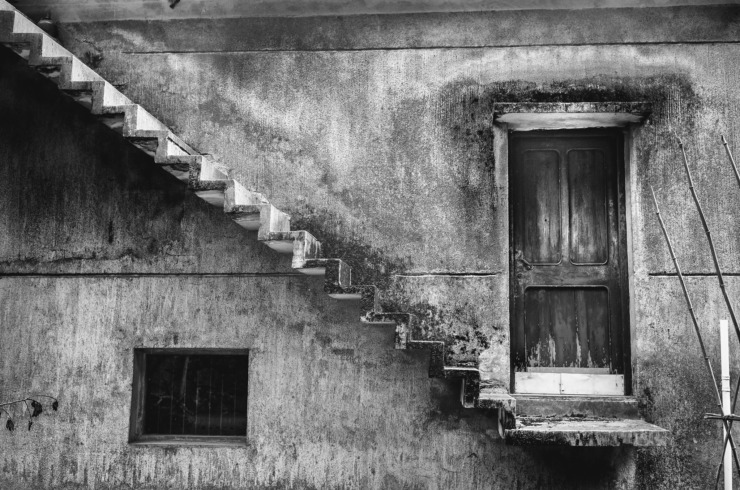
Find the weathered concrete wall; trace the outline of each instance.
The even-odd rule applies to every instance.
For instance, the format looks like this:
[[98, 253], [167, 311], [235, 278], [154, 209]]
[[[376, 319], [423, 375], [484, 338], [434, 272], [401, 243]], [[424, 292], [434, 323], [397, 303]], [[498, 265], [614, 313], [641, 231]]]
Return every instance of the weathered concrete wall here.
[[[365, 39], [348, 28], [333, 38], [342, 22], [326, 21], [333, 30], [321, 31], [321, 19], [312, 19], [313, 45], [277, 41], [277, 53], [257, 37], [240, 36], [251, 25], [249, 20], [217, 20], [208, 27], [221, 36], [182, 36], [199, 31], [200, 21], [68, 25], [64, 39], [80, 53], [104, 53], [98, 69], [194, 145], [232, 166], [241, 181], [263, 192], [294, 216], [294, 223], [315, 233], [327, 246], [327, 254], [346, 258], [361, 278], [387, 290], [386, 307], [411, 308], [426, 319], [421, 332], [451, 340], [452, 363], [469, 364], [494, 345], [508, 343], [508, 212], [506, 165], [494, 160], [490, 105], [497, 101], [647, 100], [654, 103], [656, 113], [636, 141], [636, 229], [650, 228], [642, 217], [651, 204], [643, 200], [648, 180], [675, 199], [683, 195], [669, 188], [683, 183], [674, 171], [677, 154], [668, 136], [678, 130], [699, 153], [713, 152], [717, 165], [722, 161], [719, 130], [734, 138], [732, 112], [736, 99], [730, 81], [737, 78], [737, 49], [730, 41], [740, 8], [724, 7], [702, 9], [700, 8], [617, 10], [610, 24], [601, 11], [567, 12], [554, 19], [565, 27], [552, 32], [549, 16], [511, 13], [519, 17], [494, 17], [481, 37], [501, 48], [436, 49], [419, 40], [412, 49], [383, 49], [383, 38]], [[692, 225], [690, 239], [677, 245], [688, 270], [703, 271], [711, 265], [706, 249], [693, 246], [702, 243], [702, 230]], [[440, 45], [459, 41], [456, 32], [466, 32], [465, 19], [454, 17], [449, 32], [442, 16], [418, 16], [425, 29], [436, 22]], [[635, 257], [638, 269], [663, 270], [670, 266], [655, 228], [645, 238], [657, 255]], [[728, 166], [717, 167], [728, 198], [717, 204], [727, 208], [709, 210], [711, 219], [727, 214], [737, 200]], [[723, 259], [731, 264], [740, 236], [733, 227], [718, 224], [717, 237], [725, 246]], [[514, 42], [489, 35], [527, 18], [529, 29]], [[632, 18], [640, 25], [647, 16], [653, 25], [701, 26], [705, 29], [624, 29]], [[413, 29], [393, 24], [388, 39], [392, 48], [407, 41], [396, 35]], [[688, 212], [670, 216], [669, 226], [694, 216], [689, 207]], [[290, 21], [275, 21], [276, 32], [292, 32]], [[475, 308], [461, 308], [454, 298], [468, 296]], [[714, 171], [697, 176], [700, 186], [717, 177]], [[427, 309], [425, 295], [443, 299]], [[602, 25], [620, 25], [622, 30], [603, 31]], [[548, 46], [528, 47], [519, 45], [546, 42]], [[707, 35], [724, 41], [706, 44]], [[684, 195], [674, 208], [690, 203]], [[475, 45], [475, 34], [468, 34], [467, 42]]]
[[[713, 357], [719, 354], [714, 326], [724, 311], [711, 271], [711, 260], [682, 173], [673, 132], [684, 137], [724, 268], [738, 276], [740, 196], [718, 139], [721, 132], [740, 154], [740, 53], [737, 49], [737, 7], [562, 13], [560, 31], [541, 13], [489, 16], [485, 30], [474, 16], [417, 16], [392, 25], [387, 38], [352, 29], [364, 22], [384, 28], [389, 24], [377, 19], [242, 20], [105, 23], [62, 25], [63, 41], [190, 143], [229, 164], [244, 183], [262, 191], [326, 244], [328, 255], [344, 257], [363, 279], [383, 287], [386, 307], [414, 311], [423, 319], [419, 335], [449, 342], [451, 364], [478, 365], [494, 380], [508, 372], [508, 199], [506, 163], [492, 158], [503, 139], [494, 137], [489, 107], [496, 101], [651, 101], [655, 114], [635, 133], [631, 183], [634, 279], [633, 388], [647, 418], [672, 430], [675, 439], [668, 448], [637, 452], [635, 467], [629, 452], [518, 450], [504, 447], [491, 435], [494, 420], [449, 407], [452, 386], [426, 380], [422, 358], [408, 368], [426, 399], [406, 399], [407, 386], [394, 385], [396, 352], [358, 378], [311, 378], [321, 394], [298, 391], [296, 407], [319, 395], [333, 417], [347, 409], [331, 390], [355, 393], [356, 384], [368, 383], [391, 413], [367, 412], [394, 437], [373, 440], [373, 449], [362, 449], [356, 467], [345, 462], [354, 437], [370, 437], [372, 425], [346, 424], [338, 439], [318, 444], [315, 474], [294, 461], [279, 464], [276, 447], [309, 446], [319, 432], [271, 432], [250, 418], [250, 430], [285, 442], [285, 446], [263, 445], [250, 459], [265, 458], [264, 469], [218, 483], [268, 485], [437, 488], [592, 487], [700, 488], [714, 477], [711, 463], [720, 447], [719, 426], [699, 419], [714, 408], [698, 348], [675, 278], [664, 276], [672, 268], [653, 214], [648, 185], [655, 185], [684, 270], [692, 274], [691, 287]], [[18, 204], [1, 206], [13, 231], [4, 247], [4, 271], [75, 272], [239, 272], [244, 275], [286, 271], [286, 264], [259, 248], [252, 239], [173, 184], [143, 169], [144, 157], [116, 150], [127, 165], [113, 165], [102, 152], [98, 137], [78, 141], [60, 153], [93, 157], [71, 159], [50, 190], [13, 189]], [[285, 304], [268, 299], [253, 303], [246, 324], [257, 325], [275, 307], [308, 302], [315, 311], [304, 320], [330, 332], [358, 329], [347, 312], [342, 323], [319, 310], [340, 311], [330, 300], [304, 295], [310, 279], [281, 277], [274, 282], [285, 289]], [[172, 485], [188, 483], [184, 461], [207, 454], [182, 449], [176, 458], [161, 451], [131, 452], [119, 441], [124, 460], [169, 469]], [[30, 146], [30, 165], [17, 155], [2, 185], [15, 189], [33, 180], [17, 177], [30, 168], [49, 169], [51, 153]], [[5, 279], [9, 305], [17, 305], [17, 287], [33, 287], [49, 296], [52, 286], [77, 297], [67, 279]], [[255, 291], [269, 279], [240, 277], [238, 286], [219, 285], [219, 300], [238, 314], [242, 298], [229, 287]], [[422, 418], [425, 430], [442, 434], [419, 447], [395, 437], [420, 438], [395, 421]], [[109, 215], [78, 220], [90, 209], [87, 191], [105, 201]], [[314, 37], [242, 35], [249, 26], [279, 32], [312, 32]], [[216, 288], [201, 278], [190, 286], [162, 285], [200, 299], [199, 288]], [[128, 279], [121, 297], [135, 297], [150, 279]], [[246, 329], [262, 349], [277, 349], [258, 326]], [[57, 192], [55, 212], [25, 201]], [[448, 471], [448, 438], [466, 469]], [[321, 364], [325, 354], [286, 353], [281, 357]], [[266, 383], [284, 383], [280, 369], [258, 368]], [[79, 453], [80, 463], [101, 479], [98, 459]], [[160, 309], [166, 298], [152, 297], [136, 309]], [[136, 337], [129, 332], [122, 342], [165, 342], [161, 337]], [[430, 446], [440, 458], [407, 459]], [[728, 287], [739, 304], [740, 281], [733, 277]], [[328, 468], [351, 468], [357, 473], [333, 477]], [[275, 342], [298, 342], [287, 329]], [[305, 419], [329, 421], [328, 414], [311, 412]], [[71, 197], [69, 192], [79, 180], [89, 183]], [[213, 342], [242, 342], [240, 337], [218, 337]], [[409, 36], [430, 29], [439, 37]], [[383, 464], [367, 463], [373, 450]], [[108, 172], [137, 178], [107, 179]], [[494, 33], [517, 31], [513, 40]], [[47, 466], [28, 475], [50, 474]], [[439, 429], [441, 419], [457, 427]], [[263, 403], [252, 391], [249, 403]], [[113, 219], [114, 241], [107, 241]], [[584, 465], [595, 474], [580, 475]], [[69, 479], [83, 478], [79, 469]]]
[[[53, 85], [20, 64], [4, 49], [0, 50], [0, 206], [3, 234], [0, 286], [0, 392], [3, 400], [31, 392], [58, 395], [60, 412], [42, 415], [31, 431], [0, 432], [0, 489], [68, 488], [280, 488], [431, 489], [631, 487], [634, 454], [627, 449], [563, 452], [557, 449], [523, 450], [505, 447], [497, 435], [495, 417], [477, 410], [463, 410], [457, 401], [458, 384], [428, 378], [426, 353], [394, 351], [393, 329], [358, 323], [358, 304], [342, 304], [324, 295], [320, 280], [286, 271], [287, 257], [279, 257], [184, 189], [178, 181], [159, 171], [144, 157], [57, 91]], [[127, 445], [134, 347], [219, 347], [251, 348], [247, 448], [188, 448], [136, 447]]]
[[[556, 9], [577, 9], [666, 6], [667, 0], [518, 0], [514, 2], [510, 0], [9, 0], [22, 11], [39, 18], [51, 12], [54, 19], [65, 21], [91, 21], [133, 19], [166, 20], [177, 18], [223, 17], [296, 16], [418, 13], [423, 12], [451, 12], [493, 10]], [[707, 5], [722, 3], [715, 0], [670, 0], [671, 5]]]

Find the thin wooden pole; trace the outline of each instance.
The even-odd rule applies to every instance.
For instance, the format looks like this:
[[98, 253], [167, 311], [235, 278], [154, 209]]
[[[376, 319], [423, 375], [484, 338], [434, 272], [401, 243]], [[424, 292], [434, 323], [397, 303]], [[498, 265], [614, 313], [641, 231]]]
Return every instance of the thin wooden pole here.
[[[703, 358], [708, 372], [712, 380], [712, 385], [714, 389], [717, 404], [723, 416], [729, 415], [724, 410], [722, 406], [722, 399], [714, 372], [706, 350], [693, 306], [685, 282], [681, 269], [674, 252], [672, 244], [663, 220], [660, 211], [653, 187], [650, 186], [657, 216], [660, 224], [661, 229], [666, 240], [670, 255], [675, 267], [689, 311], [693, 326], [698, 339]], [[738, 460], [737, 451], [727, 419], [722, 420], [731, 447], [736, 468], [740, 474], [740, 461]]]
[[[694, 186], [693, 178], [689, 168], [687, 157], [684, 146], [680, 138], [677, 137], [678, 141], [683, 157], [684, 166], [689, 183], [689, 188], [696, 207], [709, 244], [710, 250], [716, 273], [720, 288], [731, 318], [738, 340], [740, 340], [740, 327], [732, 304], [726, 289], [722, 271], [719, 263], [713, 239], [700, 203], [697, 196]], [[730, 413], [734, 413], [737, 402], [737, 395], [740, 388], [740, 377], [739, 377], [732, 405], [732, 409]]]
[[[725, 137], [721, 134], [721, 140], [735, 175], [739, 186], [740, 186], [740, 172], [739, 172], [733, 156]], [[740, 390], [740, 376], [736, 383], [735, 390], [733, 396], [733, 412], [734, 412]]]
[[740, 340], [740, 328], [732, 305], [727, 292], [721, 268], [719, 264], [715, 246], [701, 205], [698, 199], [695, 189], [692, 175], [690, 171], [684, 146], [680, 138], [678, 138], [679, 146], [683, 156], [684, 166], [689, 183], [689, 188], [693, 199], [698, 211], [702, 225], [706, 234], [720, 287], [731, 317], [735, 331]]
[[[734, 173], [739, 186], [740, 186], [740, 172], [739, 172], [733, 156], [725, 137], [721, 134], [721, 140], [724, 147]], [[732, 398], [732, 404], [731, 413], [734, 413], [740, 391], [740, 377], [737, 379], [734, 392]], [[717, 470], [715, 488], [718, 488], [720, 473], [723, 467], [723, 461], [721, 461]], [[725, 459], [727, 441], [729, 437], [725, 436], [725, 443], [723, 446], [723, 459]], [[730, 422], [730, 428], [733, 426]]]
[[722, 134], [721, 139], [724, 146], [732, 167], [734, 171], [739, 187], [740, 185], [740, 172], [739, 172], [736, 164], [732, 154], [729, 148], [728, 144], [723, 135]]

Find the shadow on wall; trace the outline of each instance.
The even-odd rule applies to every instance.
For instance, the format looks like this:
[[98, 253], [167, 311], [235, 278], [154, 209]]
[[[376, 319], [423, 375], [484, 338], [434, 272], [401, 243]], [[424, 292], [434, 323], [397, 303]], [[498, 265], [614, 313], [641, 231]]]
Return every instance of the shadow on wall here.
[[[443, 146], [452, 165], [457, 165], [456, 186], [465, 209], [460, 219], [475, 226], [481, 211], [494, 212], [498, 196], [494, 176], [493, 131], [493, 104], [503, 102], [564, 102], [647, 101], [653, 104], [654, 111], [648, 124], [660, 123], [670, 114], [672, 125], [680, 125], [684, 131], [691, 131], [700, 102], [687, 77], [678, 74], [642, 78], [602, 77], [541, 83], [522, 81], [500, 82], [484, 86], [471, 81], [459, 81], [446, 85], [431, 100], [404, 100], [395, 112], [392, 138], [398, 142], [399, 151], [417, 152], [420, 138], [408, 124], [408, 113], [420, 112], [419, 104], [435, 110], [435, 123], [443, 132], [439, 135], [448, 143]], [[393, 275], [414, 267], [414, 257], [394, 257], [388, 252], [374, 249], [363, 241], [360, 233], [345, 233], [350, 228], [346, 218], [329, 210], [306, 207], [287, 210], [294, 218], [294, 227], [309, 230], [321, 240], [330, 256], [341, 257], [351, 265], [359, 283], [373, 283], [384, 289], [391, 283]], [[364, 205], [361, 198], [356, 202], [349, 202], [359, 213]], [[671, 125], [658, 125], [667, 133]], [[399, 241], [414, 238], [398, 236]]]
[[[402, 167], [430, 152], [429, 147], [435, 144], [442, 150], [444, 159], [455, 171], [447, 175], [457, 195], [452, 198], [458, 205], [452, 212], [459, 212], [457, 226], [477, 230], [482, 240], [474, 245], [483, 249], [493, 243], [491, 235], [508, 210], [497, 208], [500, 198], [495, 175], [492, 105], [501, 102], [621, 102], [644, 101], [652, 103], [654, 111], [646, 125], [660, 132], [656, 137], [667, 137], [671, 127], [680, 126], [685, 131], [691, 131], [701, 103], [685, 75], [663, 75], [650, 77], [616, 77], [606, 76], [541, 83], [519, 80], [499, 82], [484, 86], [468, 79], [449, 83], [429, 98], [401, 100], [393, 111], [390, 137], [394, 154], [390, 156], [389, 166]], [[349, 217], [335, 212], [305, 206], [288, 210], [294, 216], [293, 227], [311, 231], [323, 243], [326, 256], [343, 258], [351, 266], [357, 283], [376, 284], [383, 292], [383, 307], [388, 311], [410, 311], [422, 320], [417, 338], [445, 340], [451, 357], [446, 362], [458, 365], [476, 365], [477, 356], [495, 339], [489, 337], [498, 326], [478, 324], [483, 321], [462, 305], [436, 305], [410, 297], [402, 287], [397, 287], [397, 275], [416, 269], [416, 256], [394, 256], [393, 252], [373, 247], [363, 236], [362, 230], [355, 232]], [[413, 179], [430, 182], [429, 176], [416, 176], [406, 185], [404, 198], [411, 217], [419, 212], [412, 207], [425, 206], [425, 184], [414, 184]], [[419, 236], [404, 222], [397, 231], [398, 240], [411, 241], [421, 250], [433, 237]], [[349, 200], [339, 196], [352, 215], [361, 215], [372, 202], [368, 197], [356, 196]], [[641, 159], [652, 162], [658, 149], [651, 146], [642, 149]], [[434, 135], [423, 134], [423, 119], [433, 117]], [[390, 223], [373, 223], [368, 225], [383, 233], [393, 233]], [[331, 181], [326, 181], [327, 189], [332, 194]], [[504, 271], [509, 264], [497, 264]]]
[[253, 271], [257, 268], [271, 272], [287, 270], [285, 260], [254, 240], [244, 240], [245, 233], [217, 208], [206, 205], [188, 190], [186, 186], [153, 165], [152, 159], [103, 125], [71, 99], [61, 94], [55, 85], [24, 66], [10, 50], [0, 47], [0, 107], [4, 116], [0, 121], [0, 135], [4, 143], [0, 147], [0, 207], [7, 215], [6, 235], [0, 241], [0, 272], [107, 272], [230, 272]]
[[[539, 488], [556, 487], [558, 484], [571, 489], [614, 488], [635, 488], [634, 473], [635, 449], [629, 446], [621, 447], [586, 448], [572, 447], [565, 448], [549, 447], [542, 447], [522, 448], [521, 451], [526, 452], [528, 463], [548, 470], [548, 482], [539, 482], [533, 486]], [[522, 475], [528, 475], [527, 469], [522, 468]]]

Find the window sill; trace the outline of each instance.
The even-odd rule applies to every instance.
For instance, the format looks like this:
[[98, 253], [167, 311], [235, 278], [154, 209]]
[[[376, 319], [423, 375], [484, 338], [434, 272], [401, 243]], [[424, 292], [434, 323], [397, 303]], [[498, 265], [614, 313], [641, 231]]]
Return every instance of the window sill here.
[[246, 437], [242, 436], [180, 436], [158, 435], [146, 435], [129, 442], [129, 446], [156, 447], [229, 447], [236, 448], [248, 446]]

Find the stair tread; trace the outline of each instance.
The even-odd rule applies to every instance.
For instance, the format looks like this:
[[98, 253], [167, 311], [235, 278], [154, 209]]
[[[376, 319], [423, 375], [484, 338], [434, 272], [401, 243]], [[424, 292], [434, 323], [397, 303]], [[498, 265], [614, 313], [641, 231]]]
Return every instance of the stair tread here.
[[576, 416], [589, 417], [639, 419], [638, 402], [637, 398], [630, 396], [566, 395], [547, 395], [515, 394], [511, 396], [516, 400], [517, 416], [562, 417], [572, 417]]
[[290, 230], [292, 231], [278, 232], [270, 232], [265, 239], [271, 241], [292, 241], [298, 238], [306, 237], [305, 238], [316, 240], [315, 238], [310, 232], [303, 230]]
[[[331, 296], [343, 300], [360, 299], [361, 320], [397, 324], [397, 344], [405, 348], [409, 325], [415, 321], [413, 315], [405, 313], [381, 313], [376, 285], [351, 285], [350, 267], [340, 259], [321, 259], [321, 244], [310, 232], [302, 230], [290, 231], [290, 217], [275, 207], [261, 194], [246, 190], [228, 176], [228, 172], [206, 156], [200, 155], [159, 120], [140, 105], [134, 102], [15, 9], [9, 6], [9, 11], [0, 9], [0, 42], [10, 46], [38, 71], [57, 84], [60, 90], [71, 96], [108, 126], [124, 136], [134, 145], [154, 157], [155, 163], [188, 185], [201, 198], [214, 206], [223, 206], [227, 215], [246, 229], [258, 231], [258, 239], [275, 250], [293, 254], [293, 268], [308, 274], [325, 274], [325, 290]], [[435, 341], [409, 342], [411, 349], [429, 349], [432, 353], [429, 376], [445, 376], [468, 379], [478, 373], [476, 368], [457, 367], [443, 368], [444, 343]]]

